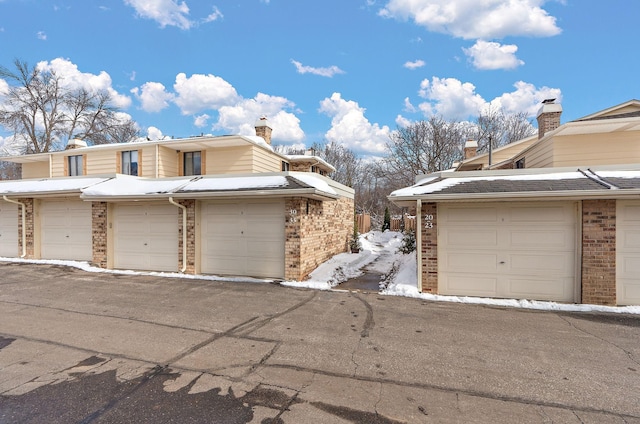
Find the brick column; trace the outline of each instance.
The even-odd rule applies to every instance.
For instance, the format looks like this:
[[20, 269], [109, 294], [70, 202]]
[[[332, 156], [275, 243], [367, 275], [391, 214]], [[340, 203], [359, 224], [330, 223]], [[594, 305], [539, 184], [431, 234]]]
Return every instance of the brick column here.
[[[187, 274], [195, 274], [195, 255], [196, 257], [195, 248], [196, 244], [195, 225], [195, 217], [196, 201], [191, 199], [187, 200], [181, 200], [177, 202], [186, 207], [187, 221], [187, 236], [186, 240], [187, 244], [187, 256], [186, 254], [187, 262], [185, 272]], [[179, 234], [179, 269], [182, 269], [183, 265], [183, 238], [182, 234], [183, 230], [182, 219], [182, 210], [181, 208], [178, 216]]]
[[290, 280], [298, 280], [302, 278], [301, 259], [301, 244], [302, 230], [301, 213], [303, 209], [303, 199], [299, 198], [287, 198], [285, 201], [285, 279]]
[[[25, 235], [26, 241], [26, 254], [25, 258], [33, 259], [35, 257], [34, 244], [34, 198], [22, 198], [17, 200], [25, 205], [25, 215], [26, 231]], [[23, 246], [22, 231], [22, 207], [18, 205], [18, 225], [19, 255], [22, 255]]]
[[92, 202], [92, 265], [102, 268], [107, 268], [107, 227], [108, 223], [107, 216], [107, 210], [108, 206], [107, 202]]
[[582, 303], [591, 304], [616, 305], [616, 200], [583, 200], [582, 206]]
[[422, 273], [422, 283], [421, 292], [434, 293], [438, 293], [438, 260], [437, 237], [437, 203], [424, 203], [422, 206], [421, 224], [417, 230], [421, 232], [422, 240], [421, 244], [422, 258], [422, 263], [418, 265]]

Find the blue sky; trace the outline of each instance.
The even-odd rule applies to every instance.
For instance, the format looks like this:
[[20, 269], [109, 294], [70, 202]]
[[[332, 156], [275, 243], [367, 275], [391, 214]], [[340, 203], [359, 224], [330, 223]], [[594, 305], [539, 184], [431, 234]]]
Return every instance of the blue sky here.
[[[54, 69], [71, 84], [111, 90], [117, 105], [140, 125], [143, 135], [183, 137], [200, 134], [253, 134], [253, 124], [262, 114], [267, 116], [273, 128], [274, 144], [299, 145], [325, 141], [340, 142], [364, 156], [384, 154], [384, 142], [397, 126], [438, 114], [450, 119], [471, 120], [489, 103], [503, 107], [508, 112], [527, 111], [533, 118], [541, 100], [557, 96], [563, 104], [563, 123], [640, 96], [640, 59], [635, 45], [640, 2], [629, 0], [485, 0], [326, 0], [321, 2], [294, 0], [179, 1], [175, 0], [0, 0], [0, 64], [10, 67], [15, 58]], [[11, 136], [0, 128], [0, 144]], [[0, 79], [0, 103], [4, 83]]]

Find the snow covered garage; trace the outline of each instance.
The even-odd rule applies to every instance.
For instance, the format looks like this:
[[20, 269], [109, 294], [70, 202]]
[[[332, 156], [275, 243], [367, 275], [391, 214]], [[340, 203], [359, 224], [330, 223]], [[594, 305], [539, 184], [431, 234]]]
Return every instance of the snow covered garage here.
[[415, 208], [421, 224], [416, 236], [420, 247], [418, 251], [418, 282], [420, 291], [452, 295], [517, 298], [600, 304], [640, 305], [640, 232], [640, 201], [636, 200], [640, 194], [640, 170], [601, 167], [586, 169], [536, 169], [468, 172], [445, 172], [419, 177], [415, 185], [392, 193], [388, 198], [398, 205]]

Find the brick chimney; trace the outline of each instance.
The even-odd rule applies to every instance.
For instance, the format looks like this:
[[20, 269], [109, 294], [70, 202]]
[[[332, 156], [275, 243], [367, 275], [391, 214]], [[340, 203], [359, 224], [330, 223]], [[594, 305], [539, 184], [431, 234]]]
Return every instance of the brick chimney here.
[[542, 102], [542, 105], [537, 114], [538, 132], [538, 139], [542, 138], [546, 133], [554, 130], [560, 126], [560, 118], [562, 111], [562, 105], [555, 103], [555, 99], [547, 99]]
[[255, 124], [256, 135], [263, 138], [267, 144], [271, 145], [271, 137], [272, 129], [269, 125], [265, 116], [262, 116]]
[[67, 144], [65, 150], [68, 150], [82, 148], [87, 147], [87, 143], [83, 140], [77, 139], [70, 139]]
[[477, 154], [478, 142], [475, 140], [467, 140], [464, 146], [463, 154], [464, 160], [466, 160], [476, 156]]

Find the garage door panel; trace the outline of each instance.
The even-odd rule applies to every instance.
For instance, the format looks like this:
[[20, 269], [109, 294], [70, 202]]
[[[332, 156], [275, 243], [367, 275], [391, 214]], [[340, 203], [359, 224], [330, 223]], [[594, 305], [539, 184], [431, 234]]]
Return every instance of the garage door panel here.
[[284, 277], [284, 201], [256, 201], [226, 203], [206, 202], [201, 205], [201, 269], [203, 273], [253, 276], [253, 277], [280, 278]]
[[91, 203], [78, 200], [43, 200], [40, 206], [40, 214], [41, 240], [40, 244], [41, 256], [44, 259], [77, 260], [90, 261], [92, 257], [92, 218]]
[[19, 217], [17, 205], [2, 201], [0, 201], [0, 256], [11, 257], [19, 256], [19, 249], [18, 244], [19, 240], [18, 227], [18, 221]]
[[[438, 205], [438, 271], [439, 293], [446, 294], [515, 298], [527, 298], [562, 301], [573, 301], [575, 296], [577, 210], [574, 202], [544, 203], [511, 202], [488, 205], [478, 205], [473, 203], [452, 205], [442, 204]], [[481, 225], [477, 224], [478, 216], [485, 220]]]
[[498, 212], [496, 207], [475, 207], [472, 214], [469, 213], [469, 209], [466, 207], [462, 207], [450, 206], [443, 215], [439, 215], [439, 219], [441, 219], [448, 223], [495, 223], [498, 219]]
[[114, 267], [124, 269], [159, 271], [165, 271], [174, 272], [178, 270], [178, 208], [170, 204], [117, 204], [114, 210]]
[[465, 228], [458, 229], [441, 229], [441, 235], [448, 246], [471, 247], [475, 247], [481, 249], [486, 249], [495, 248], [498, 243], [498, 235], [496, 230], [490, 229], [478, 229], [472, 232]]
[[616, 229], [616, 283], [617, 303], [621, 305], [640, 305], [640, 201], [636, 200], [623, 201], [619, 200], [617, 203], [616, 214], [617, 218]]

